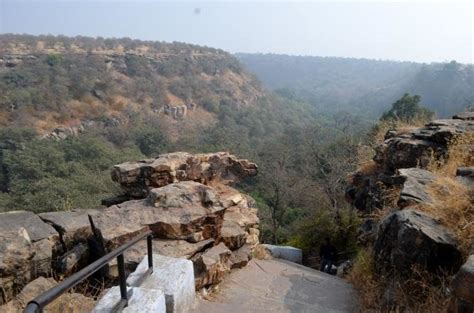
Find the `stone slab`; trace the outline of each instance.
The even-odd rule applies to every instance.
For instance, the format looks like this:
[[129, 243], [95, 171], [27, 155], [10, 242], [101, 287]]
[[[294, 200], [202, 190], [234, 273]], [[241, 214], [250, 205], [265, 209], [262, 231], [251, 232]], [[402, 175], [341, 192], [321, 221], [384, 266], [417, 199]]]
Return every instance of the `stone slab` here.
[[280, 246], [265, 244], [261, 245], [269, 251], [271, 255], [275, 258], [282, 259], [300, 264], [302, 263], [302, 250], [300, 249], [289, 246]]
[[258, 260], [252, 259], [247, 266], [242, 269], [233, 271], [220, 285], [220, 291], [213, 295], [212, 301], [199, 300], [196, 306], [191, 312], [196, 313], [233, 313], [250, 312], [254, 313], [279, 312], [304, 312], [321, 313], [344, 312], [359, 312], [357, 296], [351, 285], [340, 278], [290, 262], [282, 260]]
[[[162, 290], [165, 295], [167, 313], [176, 313], [187, 312], [193, 306], [195, 299], [195, 292], [193, 262], [185, 259], [168, 257], [155, 254], [153, 256], [153, 272], [140, 286], [140, 288], [154, 290]], [[142, 276], [148, 270], [148, 261], [146, 256], [131, 275], [130, 273], [126, 283], [130, 286], [135, 286]]]
[[17, 231], [21, 228], [25, 228], [32, 242], [38, 241], [45, 238], [52, 236], [58, 235], [54, 228], [41, 220], [37, 215], [32, 212], [26, 211], [9, 211], [11, 212], [0, 213], [0, 230], [3, 232], [13, 231]]

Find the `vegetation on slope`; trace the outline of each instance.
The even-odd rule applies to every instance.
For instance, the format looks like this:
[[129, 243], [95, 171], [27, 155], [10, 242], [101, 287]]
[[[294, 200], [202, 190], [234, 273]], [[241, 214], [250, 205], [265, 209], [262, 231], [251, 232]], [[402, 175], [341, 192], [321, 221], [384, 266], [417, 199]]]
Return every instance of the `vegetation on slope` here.
[[410, 62], [401, 62], [360, 59], [327, 57], [293, 56], [270, 54], [236, 54], [238, 58], [247, 68], [253, 72], [267, 85], [283, 96], [300, 99], [309, 102], [321, 112], [349, 111], [374, 119], [378, 118], [385, 110], [389, 109], [389, 104], [400, 98], [405, 93], [419, 94], [422, 99], [421, 104], [434, 112], [441, 117], [447, 117], [463, 110], [474, 103], [474, 66], [460, 64], [453, 61], [449, 63], [442, 63], [422, 64]]
[[238, 61], [226, 52], [215, 49], [178, 43], [146, 42], [128, 39], [110, 39], [77, 37], [73, 38], [49, 36], [1, 35], [0, 40], [0, 126], [32, 126], [41, 131], [52, 130], [55, 126], [76, 125], [85, 120], [99, 120], [112, 117], [125, 124], [134, 115], [159, 115], [165, 120], [161, 110], [166, 106], [177, 106], [195, 103], [199, 111], [209, 112], [215, 114], [224, 106], [253, 106], [264, 93], [255, 79], [243, 71]]

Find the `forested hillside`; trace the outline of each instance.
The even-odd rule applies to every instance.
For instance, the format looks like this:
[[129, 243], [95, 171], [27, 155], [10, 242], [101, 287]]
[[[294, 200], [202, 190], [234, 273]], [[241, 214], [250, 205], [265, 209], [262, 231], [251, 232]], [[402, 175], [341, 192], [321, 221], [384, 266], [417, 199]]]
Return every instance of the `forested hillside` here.
[[360, 114], [367, 117], [376, 118], [388, 108], [390, 104], [407, 92], [421, 96], [421, 104], [432, 110], [440, 117], [446, 117], [461, 111], [468, 106], [474, 104], [474, 67], [470, 65], [463, 65], [455, 62], [424, 64], [409, 62], [400, 62], [328, 57], [291, 56], [271, 54], [236, 54], [237, 58], [251, 71], [255, 73], [265, 84], [285, 97], [296, 98], [306, 101], [317, 107], [320, 112], [334, 113], [342, 110]]
[[32, 126], [40, 132], [47, 132], [59, 126], [79, 126], [85, 122], [107, 122], [127, 124], [133, 115], [154, 116], [163, 120], [174, 135], [179, 135], [174, 120], [188, 116], [188, 124], [199, 125], [214, 122], [216, 113], [223, 107], [255, 106], [264, 93], [255, 79], [243, 71], [241, 66], [235, 58], [221, 50], [179, 43], [148, 42], [128, 39], [111, 39], [78, 37], [74, 38], [49, 36], [1, 35], [0, 40], [0, 126]]

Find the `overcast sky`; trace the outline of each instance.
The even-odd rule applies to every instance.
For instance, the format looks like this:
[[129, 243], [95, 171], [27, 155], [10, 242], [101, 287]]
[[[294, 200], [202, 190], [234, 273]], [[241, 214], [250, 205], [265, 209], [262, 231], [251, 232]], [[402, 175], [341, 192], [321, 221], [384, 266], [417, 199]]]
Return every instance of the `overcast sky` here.
[[232, 52], [264, 52], [305, 55], [356, 57], [379, 59], [404, 60], [424, 62], [456, 60], [465, 63], [473, 63], [474, 58], [473, 21], [473, 2], [440, 1], [436, 2], [426, 1], [419, 2], [361, 1], [342, 2], [330, 1], [309, 2], [277, 1], [151, 1], [42, 1], [0, 0], [0, 33], [54, 34], [117, 37], [127, 37], [150, 40], [186, 42], [220, 48]]

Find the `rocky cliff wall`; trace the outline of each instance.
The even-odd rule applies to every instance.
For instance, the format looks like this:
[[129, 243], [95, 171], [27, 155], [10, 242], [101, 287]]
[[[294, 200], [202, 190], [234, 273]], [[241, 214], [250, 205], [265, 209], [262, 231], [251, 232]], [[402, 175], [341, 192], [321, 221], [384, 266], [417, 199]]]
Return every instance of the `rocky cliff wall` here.
[[427, 123], [424, 127], [399, 130], [389, 130], [385, 136], [385, 141], [377, 147], [373, 162], [353, 174], [346, 192], [347, 199], [361, 213], [365, 220], [360, 230], [359, 242], [370, 250], [375, 274], [383, 278], [385, 291], [382, 298], [384, 309], [392, 310], [397, 306], [394, 286], [399, 286], [411, 279], [416, 279], [418, 271], [430, 273], [429, 284], [437, 285], [436, 280], [431, 278], [444, 276], [450, 279], [456, 274], [456, 282], [451, 291], [446, 291], [445, 296], [454, 298], [457, 294], [459, 301], [474, 306], [473, 277], [471, 249], [474, 245], [474, 211], [473, 200], [474, 172], [474, 112], [457, 114], [451, 119], [437, 120]]
[[[5, 303], [13, 298], [28, 283], [38, 277], [65, 277], [144, 231], [151, 230], [154, 235], [153, 244], [154, 252], [163, 255], [191, 259], [194, 264], [196, 290], [218, 284], [231, 269], [245, 266], [251, 257], [253, 248], [258, 242], [258, 218], [254, 200], [228, 185], [242, 178], [257, 175], [257, 165], [247, 160], [239, 159], [226, 152], [206, 154], [173, 153], [162, 155], [155, 159], [124, 163], [114, 167], [112, 178], [123, 186], [124, 195], [113, 200], [114, 204], [98, 210], [50, 212], [39, 214], [23, 211], [0, 213], [0, 265], [1, 301]], [[126, 266], [131, 272], [146, 254], [146, 243], [144, 240], [125, 253]], [[104, 277], [113, 279], [117, 274], [116, 264], [112, 261]]]

